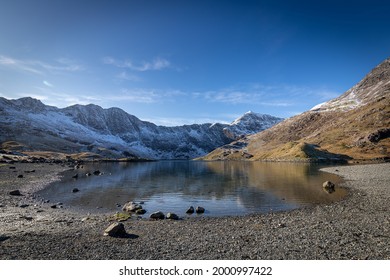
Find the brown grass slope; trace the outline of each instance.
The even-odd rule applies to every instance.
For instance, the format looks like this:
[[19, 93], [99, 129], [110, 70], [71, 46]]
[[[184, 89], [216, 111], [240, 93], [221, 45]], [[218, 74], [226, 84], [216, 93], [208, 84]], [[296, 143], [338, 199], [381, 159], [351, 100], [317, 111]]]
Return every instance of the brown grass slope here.
[[390, 57], [375, 68], [356, 85], [339, 97], [304, 113], [288, 119], [267, 130], [224, 146], [215, 150], [202, 159], [209, 160], [234, 159], [267, 160], [284, 160], [289, 161], [302, 160], [306, 161], [364, 159], [364, 160], [389, 159], [390, 155]]

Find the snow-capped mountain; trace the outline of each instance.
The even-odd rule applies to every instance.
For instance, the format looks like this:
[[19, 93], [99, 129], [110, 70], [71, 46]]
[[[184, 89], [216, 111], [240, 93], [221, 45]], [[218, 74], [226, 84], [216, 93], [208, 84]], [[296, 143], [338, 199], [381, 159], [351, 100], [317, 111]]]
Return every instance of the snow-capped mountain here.
[[277, 124], [271, 128], [236, 141], [224, 146], [220, 147], [203, 158], [207, 160], [234, 160], [241, 159], [276, 161], [295, 161], [300, 160], [307, 161], [336, 160], [390, 160], [390, 57], [369, 72], [359, 83], [358, 83], [340, 96], [325, 103], [316, 106], [310, 110], [296, 116], [287, 119]]
[[233, 139], [236, 138], [240, 138], [243, 136], [255, 133], [261, 131], [265, 130], [282, 121], [284, 119], [275, 117], [270, 115], [264, 114], [260, 114], [249, 111], [242, 116], [238, 118], [230, 124], [224, 128], [224, 132], [228, 137]]
[[283, 119], [266, 115], [262, 115], [249, 112], [230, 124], [197, 124], [172, 127], [158, 126], [152, 123], [143, 121], [119, 108], [104, 109], [96, 105], [75, 105], [62, 109], [45, 105], [39, 100], [28, 97], [15, 100], [10, 100], [0, 97], [0, 142], [15, 141], [23, 144], [28, 150], [53, 151], [68, 153], [91, 152], [105, 157], [114, 158], [132, 156], [153, 159], [179, 159], [199, 157], [218, 147], [237, 139], [243, 135], [255, 133], [270, 127]]
[[325, 112], [326, 111], [348, 111], [365, 105], [376, 100], [378, 98], [382, 98], [384, 94], [390, 92], [390, 74], [389, 70], [390, 66], [390, 59], [386, 59], [386, 60], [376, 67], [368, 74], [358, 83], [350, 89], [340, 96], [327, 102], [319, 104], [313, 107], [311, 111]]

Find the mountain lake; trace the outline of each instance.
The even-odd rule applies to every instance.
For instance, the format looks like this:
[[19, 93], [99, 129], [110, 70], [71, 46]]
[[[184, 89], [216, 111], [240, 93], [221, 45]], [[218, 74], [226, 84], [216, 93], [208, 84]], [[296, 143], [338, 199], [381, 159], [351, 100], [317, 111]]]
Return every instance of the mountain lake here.
[[[180, 217], [198, 217], [198, 214], [187, 215], [186, 210], [191, 206], [195, 207], [200, 206], [206, 209], [204, 216], [233, 216], [291, 210], [296, 208], [337, 201], [343, 198], [348, 193], [345, 189], [338, 187], [342, 178], [318, 170], [326, 165], [299, 163], [292, 163], [225, 161], [206, 162], [202, 161], [183, 161], [92, 163], [85, 164], [79, 169], [65, 171], [61, 180], [53, 183], [38, 193], [41, 199], [48, 200], [52, 203], [62, 202], [65, 207], [93, 213], [109, 213], [121, 211], [123, 205], [130, 200], [141, 204], [147, 212], [143, 217], [147, 218], [153, 212], [158, 211], [175, 213]], [[322, 187], [323, 181], [333, 181], [336, 185], [335, 192], [328, 194]], [[100, 175], [93, 175], [96, 170], [100, 171]], [[73, 192], [76, 187], [79, 191]], [[77, 179], [73, 177], [78, 173]]]

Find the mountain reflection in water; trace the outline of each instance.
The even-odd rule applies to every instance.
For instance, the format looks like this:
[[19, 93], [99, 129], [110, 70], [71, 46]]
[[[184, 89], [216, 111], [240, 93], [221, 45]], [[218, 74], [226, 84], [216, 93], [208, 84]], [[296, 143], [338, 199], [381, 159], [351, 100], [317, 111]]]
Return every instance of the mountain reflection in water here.
[[[296, 163], [279, 163], [218, 161], [214, 162], [188, 161], [157, 161], [159, 162], [125, 163], [109, 163], [87, 164], [81, 169], [64, 172], [62, 180], [54, 183], [39, 193], [45, 199], [49, 199], [53, 202], [63, 202], [65, 206], [77, 207], [82, 210], [110, 212], [121, 210], [118, 204], [122, 205], [128, 201], [144, 202], [144, 208], [148, 211], [146, 215], [159, 210], [165, 212], [174, 212], [180, 216], [185, 216], [186, 209], [190, 206], [203, 206], [206, 210], [205, 216], [217, 216], [240, 215], [286, 210], [322, 203], [327, 203], [339, 200], [346, 195], [346, 190], [336, 187], [336, 191], [330, 195], [322, 189], [322, 182], [329, 180], [338, 185], [341, 181], [338, 176], [318, 171], [319, 165]], [[100, 170], [104, 174], [99, 176], [85, 176], [88, 172], [92, 173], [96, 170]], [[73, 188], [78, 188], [80, 192], [72, 193]], [[77, 173], [79, 174], [78, 179], [71, 178]]]

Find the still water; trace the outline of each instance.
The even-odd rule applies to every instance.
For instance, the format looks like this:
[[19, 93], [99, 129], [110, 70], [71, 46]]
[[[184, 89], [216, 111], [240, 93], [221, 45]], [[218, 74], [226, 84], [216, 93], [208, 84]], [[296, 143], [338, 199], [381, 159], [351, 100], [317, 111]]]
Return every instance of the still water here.
[[[320, 165], [297, 163], [232, 162], [170, 161], [160, 161], [156, 162], [128, 163], [111, 163], [85, 164], [82, 169], [65, 171], [62, 180], [54, 183], [39, 193], [42, 198], [55, 202], [62, 202], [65, 207], [70, 207], [91, 212], [111, 212], [120, 211], [122, 205], [128, 201], [143, 202], [143, 208], [147, 210], [146, 217], [154, 211], [173, 212], [182, 217], [188, 216], [185, 213], [189, 206], [201, 206], [206, 209], [205, 216], [232, 216], [287, 210], [323, 203], [328, 203], [339, 200], [347, 194], [345, 190], [336, 187], [336, 191], [330, 195], [322, 189], [322, 183], [327, 180], [335, 182], [336, 186], [342, 181], [338, 176], [318, 171]], [[85, 176], [88, 172], [92, 173], [97, 170], [101, 171], [101, 175]], [[80, 192], [72, 193], [74, 188], [79, 188]], [[78, 173], [78, 179], [71, 178]]]

